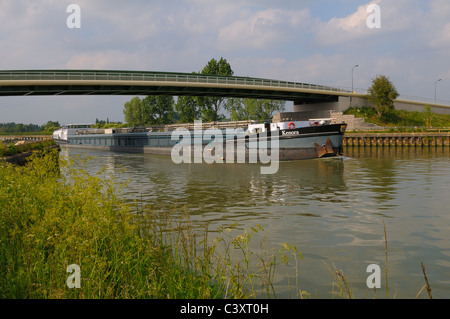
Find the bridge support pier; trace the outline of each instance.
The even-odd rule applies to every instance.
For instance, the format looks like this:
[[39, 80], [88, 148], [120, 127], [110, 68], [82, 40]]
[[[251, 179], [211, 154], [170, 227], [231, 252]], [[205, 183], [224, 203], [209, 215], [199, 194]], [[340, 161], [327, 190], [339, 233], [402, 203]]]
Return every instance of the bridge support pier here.
[[294, 101], [293, 112], [286, 112], [277, 114], [273, 119], [273, 121], [305, 121], [313, 119], [331, 118], [331, 112], [336, 112], [345, 110], [348, 106], [342, 100], [341, 102], [341, 97], [336, 97], [335, 101], [326, 100], [314, 102], [304, 103], [300, 101]]
[[338, 96], [335, 101], [327, 101], [315, 103], [298, 103], [294, 102], [293, 111], [303, 113], [303, 118], [309, 117], [310, 118], [328, 118], [331, 111], [336, 112], [343, 112], [348, 109], [351, 105], [355, 107], [370, 106], [372, 105], [365, 98], [361, 97], [352, 97], [352, 101], [350, 102], [350, 96]]
[[331, 111], [340, 111], [340, 107], [339, 102], [324, 102], [326, 103], [304, 104], [295, 104], [294, 102], [293, 110], [296, 115], [296, 120], [305, 120], [321, 118], [330, 118]]
[[[312, 119], [327, 119], [331, 118], [331, 112], [343, 112], [350, 107], [350, 97], [346, 96], [340, 96], [336, 97], [335, 101], [320, 101], [313, 103], [303, 103], [300, 101], [294, 101], [293, 112], [288, 112], [277, 114], [273, 119], [273, 121], [306, 121]], [[359, 97], [352, 97], [352, 106], [356, 107], [369, 106], [371, 105], [365, 98]]]

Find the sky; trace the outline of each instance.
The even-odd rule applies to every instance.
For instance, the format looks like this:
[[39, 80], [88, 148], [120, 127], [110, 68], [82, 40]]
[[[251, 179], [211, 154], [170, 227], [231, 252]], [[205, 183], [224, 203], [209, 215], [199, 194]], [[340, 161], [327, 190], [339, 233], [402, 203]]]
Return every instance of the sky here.
[[[41, 69], [84, 69], [188, 72], [201, 71], [210, 59], [226, 58], [236, 75], [346, 87], [351, 87], [352, 67], [358, 64], [353, 73], [355, 88], [367, 89], [371, 84], [371, 80], [380, 74], [388, 76], [401, 95], [434, 99], [436, 80], [443, 79], [437, 85], [437, 99], [450, 101], [450, 0], [444, 0], [256, 0], [68, 0], [0, 0], [0, 70]], [[50, 120], [62, 123], [90, 123], [96, 120], [124, 121], [123, 106], [132, 96], [34, 96], [28, 97], [0, 97], [0, 123], [8, 122], [42, 124]], [[80, 28], [68, 28], [67, 21], [73, 12], [66, 9], [71, 3], [80, 7]], [[374, 11], [366, 10], [371, 3], [380, 7], [380, 28], [369, 28], [368, 20], [373, 21]]]

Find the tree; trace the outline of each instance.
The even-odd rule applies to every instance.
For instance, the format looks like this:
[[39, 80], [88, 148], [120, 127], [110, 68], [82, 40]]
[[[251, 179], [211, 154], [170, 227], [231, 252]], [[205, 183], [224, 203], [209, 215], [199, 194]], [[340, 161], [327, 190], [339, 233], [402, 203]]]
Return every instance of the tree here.
[[125, 103], [123, 112], [125, 116], [125, 122], [133, 126], [143, 126], [153, 124], [169, 124], [173, 122], [174, 112], [174, 101], [172, 96], [160, 95], [162, 96], [148, 96], [141, 100], [139, 97], [133, 97], [130, 101]]
[[142, 102], [143, 106], [143, 117], [146, 124], [169, 124], [173, 122], [174, 112], [174, 101], [172, 96], [162, 95], [155, 96], [154, 95], [145, 97]]
[[215, 60], [214, 58], [209, 61], [202, 71], [201, 74], [220, 75], [228, 75], [230, 76], [234, 74], [230, 64], [227, 61], [227, 60], [222, 57], [221, 57], [219, 61]]
[[244, 99], [242, 98], [229, 98], [226, 103], [225, 106], [226, 110], [228, 111], [230, 115], [230, 119], [234, 121], [247, 120], [251, 119], [251, 116], [248, 109], [244, 106]]
[[430, 128], [431, 126], [433, 111], [431, 106], [429, 105], [425, 105], [423, 111], [424, 114], [426, 119], [426, 124], [427, 128]]
[[48, 121], [45, 125], [43, 129], [47, 132], [51, 132], [61, 127], [58, 121], [54, 122], [55, 121]]
[[145, 124], [143, 123], [142, 112], [142, 102], [140, 98], [138, 97], [134, 97], [129, 101], [124, 104], [124, 108], [123, 112], [125, 117], [125, 122], [133, 126], [139, 126]]
[[382, 117], [394, 110], [394, 101], [399, 95], [395, 87], [388, 77], [383, 75], [379, 75], [374, 79], [372, 81], [372, 86], [368, 90], [369, 95], [368, 98], [369, 102], [374, 104], [379, 117]]
[[238, 98], [230, 98], [227, 102], [225, 107], [230, 114], [232, 120], [255, 120], [262, 121], [271, 119], [275, 111], [283, 112], [285, 108], [285, 101], [246, 98], [242, 99]]
[[180, 117], [179, 121], [182, 123], [190, 123], [199, 118], [200, 116], [200, 112], [196, 97], [186, 96], [179, 96], [175, 108], [178, 113]]
[[[208, 121], [215, 121], [219, 119], [219, 112], [222, 105], [226, 99], [223, 97], [197, 97], [197, 102], [201, 111], [202, 115], [202, 119]], [[206, 65], [201, 72], [201, 74], [208, 75], [221, 75], [230, 76], [234, 74], [230, 64], [228, 63], [226, 59], [222, 58], [218, 61], [213, 58]]]

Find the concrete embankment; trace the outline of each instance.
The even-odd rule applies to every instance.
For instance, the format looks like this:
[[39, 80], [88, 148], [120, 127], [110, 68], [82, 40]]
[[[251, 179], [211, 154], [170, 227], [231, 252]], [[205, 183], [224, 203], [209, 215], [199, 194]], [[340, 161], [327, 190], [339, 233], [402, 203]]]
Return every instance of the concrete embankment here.
[[372, 133], [368, 132], [360, 133], [355, 133], [349, 132], [344, 135], [343, 142], [343, 146], [391, 146], [395, 147], [400, 146], [417, 146], [421, 147], [426, 146], [447, 147], [450, 146], [450, 132], [438, 133], [440, 132], [426, 132], [420, 133], [416, 132], [410, 133]]

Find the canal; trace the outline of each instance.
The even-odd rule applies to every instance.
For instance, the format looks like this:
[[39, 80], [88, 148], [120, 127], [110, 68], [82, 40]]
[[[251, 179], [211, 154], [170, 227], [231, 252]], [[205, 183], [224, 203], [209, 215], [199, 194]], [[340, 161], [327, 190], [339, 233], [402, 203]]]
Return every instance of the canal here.
[[[84, 149], [63, 149], [62, 156], [82, 154], [93, 157], [88, 168], [94, 172], [104, 167], [115, 174], [119, 180], [129, 181], [125, 194], [129, 199], [136, 199], [144, 205], [166, 210], [175, 216], [188, 213], [193, 226], [200, 231], [207, 225], [213, 239], [216, 229], [234, 224], [237, 230], [249, 229], [259, 224], [264, 230], [266, 249], [277, 249], [280, 243], [294, 244], [303, 256], [298, 268], [298, 288], [310, 294], [312, 298], [334, 298], [338, 289], [337, 282], [328, 266], [342, 270], [354, 296], [358, 298], [373, 298], [375, 291], [367, 289], [367, 265], [376, 264], [381, 267], [381, 288], [376, 291], [376, 298], [386, 298], [385, 264], [386, 266], [384, 223], [386, 227], [388, 247], [388, 298], [415, 298], [425, 283], [421, 265], [423, 261], [434, 298], [450, 298], [450, 149], [446, 147], [405, 147], [391, 148], [349, 147], [342, 157], [325, 159], [281, 162], [277, 174], [261, 176], [259, 164], [174, 164], [169, 157], [146, 154], [130, 154], [96, 151]], [[274, 284], [279, 298], [295, 297], [296, 273], [295, 261], [277, 268]], [[429, 298], [424, 289], [418, 298]]]

